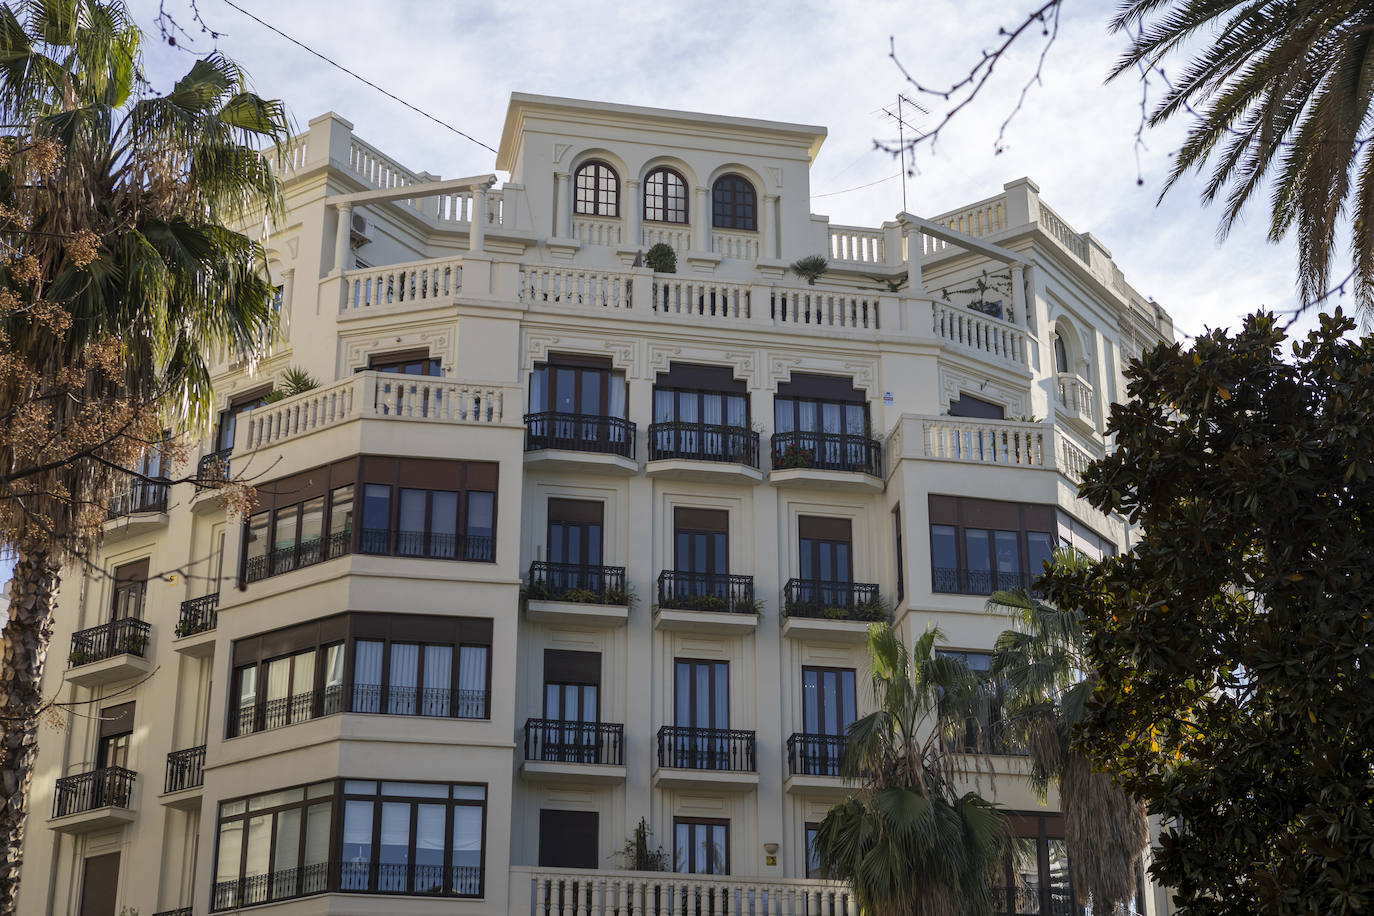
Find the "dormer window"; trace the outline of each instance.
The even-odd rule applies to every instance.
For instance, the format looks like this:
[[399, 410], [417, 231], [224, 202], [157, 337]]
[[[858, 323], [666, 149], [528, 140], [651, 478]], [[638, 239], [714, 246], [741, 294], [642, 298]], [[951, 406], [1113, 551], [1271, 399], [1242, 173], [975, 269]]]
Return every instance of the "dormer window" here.
[[575, 189], [576, 193], [575, 214], [582, 215], [614, 218], [619, 216], [619, 181], [617, 173], [607, 164], [597, 161], [592, 161], [584, 164], [577, 169], [575, 176]]
[[676, 172], [667, 168], [659, 168], [649, 173], [644, 184], [644, 220], [684, 224], [688, 222], [686, 187], [684, 179]]
[[740, 175], [730, 174], [717, 179], [713, 187], [713, 228], [752, 231], [757, 231], [757, 210], [756, 193], [752, 184]]

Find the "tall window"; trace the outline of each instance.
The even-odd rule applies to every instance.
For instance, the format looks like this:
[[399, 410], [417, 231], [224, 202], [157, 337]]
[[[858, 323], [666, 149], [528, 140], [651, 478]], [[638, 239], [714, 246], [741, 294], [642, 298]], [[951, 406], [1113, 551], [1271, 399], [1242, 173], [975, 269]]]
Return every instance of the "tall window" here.
[[851, 669], [804, 667], [802, 672], [803, 702], [803, 737], [796, 739], [802, 742], [804, 770], [808, 775], [839, 776], [848, 728], [856, 719], [855, 670]]
[[1062, 334], [1056, 330], [1053, 339], [1056, 368], [1059, 373], [1065, 373], [1069, 372], [1069, 361], [1067, 348]]
[[713, 208], [713, 228], [755, 231], [757, 227], [756, 206], [756, 193], [753, 185], [740, 175], [730, 174], [717, 179], [712, 188]]
[[547, 554], [549, 563], [573, 566], [602, 566], [603, 530], [603, 502], [550, 498], [548, 502], [548, 521]]
[[724, 510], [696, 509], [679, 507], [674, 510], [675, 532], [675, 569], [679, 572], [707, 575], [727, 575], [729, 570], [728, 545], [728, 512]]
[[353, 712], [482, 719], [487, 717], [489, 690], [489, 645], [441, 644], [373, 639], [357, 639], [351, 690]]
[[930, 528], [933, 590], [941, 593], [988, 594], [996, 590], [1025, 587], [1041, 574], [1043, 562], [1049, 558], [1054, 547], [1053, 531], [1057, 524], [1053, 507], [970, 498], [932, 495], [930, 501], [932, 523]]
[[703, 729], [729, 729], [729, 683], [727, 662], [678, 659], [675, 668], [675, 725]]
[[584, 164], [577, 169], [575, 176], [575, 213], [581, 215], [608, 217], [619, 217], [619, 187], [617, 174], [609, 165], [598, 161], [592, 161]]
[[644, 220], [677, 223], [688, 223], [687, 197], [685, 181], [676, 171], [666, 168], [659, 168], [649, 173], [644, 182]]
[[896, 560], [896, 600], [899, 604], [905, 596], [903, 534], [900, 505], [894, 507], [892, 514], [894, 523]]
[[216, 434], [216, 450], [225, 451], [233, 448], [236, 431], [236, 425], [240, 415], [263, 405], [271, 391], [271, 385], [231, 399], [227, 408], [220, 413]]
[[111, 609], [110, 615], [112, 620], [128, 618], [142, 618], [145, 602], [149, 569], [149, 560], [146, 558], [118, 566], [113, 571], [113, 585]]
[[817, 845], [817, 837], [819, 829], [819, 823], [805, 823], [806, 878], [813, 878], [821, 877], [821, 871], [820, 854]]
[[341, 642], [324, 646], [314, 646], [257, 662], [238, 665], [234, 668], [231, 689], [235, 704], [229, 724], [231, 736], [286, 726], [341, 711], [344, 662], [344, 647]]
[[219, 910], [324, 892], [328, 886], [329, 853], [332, 830], [334, 782], [324, 782], [222, 802], [219, 806], [216, 866], [211, 908]]
[[99, 736], [96, 758], [96, 769], [103, 769], [109, 767], [128, 767], [130, 746], [133, 727], [135, 704], [131, 702], [102, 709], [100, 713]]
[[546, 649], [544, 653], [544, 692], [543, 715], [549, 722], [540, 738], [542, 747], [540, 759], [590, 763], [598, 762], [598, 734], [595, 725], [599, 720], [601, 653]]
[[667, 372], [660, 372], [655, 379], [651, 456], [752, 462], [756, 459], [751, 444], [755, 437], [750, 425], [749, 399], [745, 383], [736, 379], [732, 368], [674, 363]]
[[530, 413], [550, 412], [587, 417], [626, 417], [626, 385], [623, 373], [614, 371], [608, 366], [552, 363], [535, 367], [531, 377], [530, 400]]
[[845, 470], [864, 470], [872, 467], [874, 446], [869, 439], [869, 410], [865, 393], [853, 387], [851, 379], [794, 373], [791, 382], [780, 385], [775, 399], [773, 449], [774, 467], [817, 467]]
[[425, 895], [482, 896], [486, 800], [485, 785], [357, 780], [343, 781], [343, 821], [339, 888], [344, 891]]
[[674, 870], [680, 873], [711, 874], [730, 874], [728, 841], [729, 822], [725, 820], [697, 818], [677, 818], [674, 824]]
[[1013, 814], [1007, 816], [1019, 853], [1005, 861], [995, 872], [995, 883], [1002, 885], [1001, 901], [993, 908], [997, 916], [1029, 916], [1033, 914], [1064, 914], [1084, 911], [1072, 884], [1062, 815]]

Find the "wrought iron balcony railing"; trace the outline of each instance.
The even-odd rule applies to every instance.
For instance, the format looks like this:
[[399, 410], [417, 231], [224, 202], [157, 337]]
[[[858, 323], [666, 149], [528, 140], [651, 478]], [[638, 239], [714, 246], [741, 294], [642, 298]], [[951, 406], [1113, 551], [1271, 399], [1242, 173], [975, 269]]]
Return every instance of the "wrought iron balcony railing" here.
[[552, 449], [608, 454], [631, 459], [635, 458], [636, 424], [623, 418], [551, 412], [525, 414], [526, 433], [525, 451]]
[[134, 772], [123, 767], [113, 766], [98, 769], [85, 773], [59, 778], [56, 783], [53, 814], [56, 818], [107, 807], [130, 808], [136, 777]]
[[817, 776], [841, 776], [840, 766], [844, 755], [847, 738], [842, 735], [826, 735], [795, 733], [787, 740], [787, 752], [789, 771], [792, 775]]
[[217, 609], [220, 594], [216, 593], [182, 601], [180, 608], [179, 620], [175, 632], [177, 639], [216, 629], [217, 624]]
[[364, 528], [361, 532], [360, 552], [367, 554], [444, 559], [455, 559], [479, 562], [494, 562], [494, 538], [490, 536], [403, 530], [395, 531], [383, 528]]
[[876, 477], [882, 477], [882, 447], [878, 441], [864, 435], [833, 432], [799, 432], [774, 433], [771, 440], [772, 470], [808, 468], [824, 470], [862, 472]]
[[295, 898], [325, 892], [328, 888], [330, 865], [326, 862], [305, 865], [299, 868], [291, 868], [224, 881], [215, 882], [212, 887], [211, 910], [217, 911]]
[[650, 461], [677, 459], [742, 464], [752, 468], [759, 468], [759, 433], [749, 428], [714, 424], [675, 421], [650, 424], [648, 442]]
[[352, 548], [352, 531], [345, 530], [326, 536], [302, 540], [290, 546], [275, 549], [263, 554], [247, 558], [244, 565], [244, 583], [250, 583], [349, 554]]
[[624, 725], [615, 723], [581, 722], [539, 718], [530, 718], [525, 722], [524, 737], [524, 760], [533, 761], [611, 765], [620, 766], [624, 765]]
[[169, 793], [203, 786], [203, 776], [206, 746], [199, 746], [171, 752], [167, 756], [164, 792]]
[[75, 632], [72, 637], [71, 652], [69, 656], [69, 666], [76, 667], [124, 654], [145, 657], [150, 638], [150, 623], [139, 618], [123, 617], [93, 627]]
[[658, 607], [665, 609], [672, 609], [737, 613], [757, 613], [752, 576], [665, 570], [658, 577]]
[[169, 487], [167, 483], [161, 482], [138, 480], [133, 483], [129, 489], [117, 494], [111, 499], [107, 512], [107, 519], [114, 519], [129, 515], [141, 513], [167, 512]]
[[595, 566], [536, 561], [531, 564], [527, 589], [527, 598], [538, 601], [553, 601], [626, 606], [628, 602], [625, 580], [626, 572], [624, 567]]
[[466, 719], [488, 719], [490, 712], [490, 691], [479, 689], [416, 688], [412, 686], [356, 683], [352, 686], [350, 711], [360, 713]]
[[318, 690], [311, 690], [283, 697], [265, 699], [262, 703], [240, 706], [231, 720], [232, 736], [249, 734], [284, 727], [327, 715], [337, 714], [343, 710], [343, 692], [340, 686], [334, 685]]
[[1029, 583], [1027, 578], [1019, 572], [996, 572], [989, 570], [984, 570], [949, 567], [934, 567], [932, 571], [933, 575], [933, 592], [943, 593], [988, 595], [996, 591], [1027, 587]]
[[887, 608], [882, 604], [877, 584], [794, 578], [785, 583], [783, 595], [783, 613], [790, 617], [872, 622], [883, 620], [887, 615]]
[[451, 865], [411, 863], [383, 863], [375, 861], [348, 861], [341, 864], [339, 887], [340, 891], [393, 894], [477, 897], [482, 894], [482, 870], [480, 865]]
[[230, 459], [232, 448], [226, 448], [203, 455], [197, 463], [196, 479], [196, 489], [201, 490], [229, 480], [231, 472]]
[[658, 733], [658, 765], [662, 767], [702, 770], [756, 772], [755, 732], [751, 731], [673, 726], [663, 726]]

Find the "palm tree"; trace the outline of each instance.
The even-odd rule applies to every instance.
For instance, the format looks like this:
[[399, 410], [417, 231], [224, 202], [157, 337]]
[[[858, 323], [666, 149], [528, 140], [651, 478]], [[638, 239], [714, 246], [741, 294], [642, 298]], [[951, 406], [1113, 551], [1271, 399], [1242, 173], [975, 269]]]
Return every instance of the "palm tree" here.
[[283, 108], [248, 91], [241, 70], [218, 54], [196, 61], [170, 91], [160, 95], [142, 87], [138, 32], [120, 0], [32, 0], [17, 7], [0, 5], [0, 205], [0, 538], [18, 553], [0, 674], [0, 842], [7, 851], [6, 870], [0, 877], [0, 916], [13, 912], [38, 715], [44, 708], [40, 688], [62, 562], [87, 554], [99, 537], [104, 503], [146, 449], [156, 447], [163, 429], [204, 423], [212, 408], [208, 356], [219, 345], [250, 355], [272, 328], [271, 292], [261, 243], [229, 227], [269, 218], [279, 208], [279, 186], [260, 148], [287, 135]]
[[1202, 196], [1207, 203], [1225, 195], [1221, 234], [1233, 227], [1247, 201], [1271, 177], [1269, 238], [1277, 242], [1295, 228], [1299, 252], [1298, 283], [1303, 302], [1312, 303], [1327, 290], [1339, 226], [1353, 214], [1352, 250], [1356, 298], [1364, 310], [1374, 309], [1374, 92], [1374, 6], [1365, 0], [1321, 0], [1296, 4], [1287, 0], [1235, 0], [1225, 3], [1191, 0], [1126, 0], [1112, 23], [1113, 30], [1131, 33], [1133, 42], [1112, 73], [1113, 78], [1142, 66], [1154, 70], [1172, 55], [1196, 41], [1197, 49], [1183, 71], [1170, 75], [1166, 93], [1148, 117], [1152, 127], [1186, 111], [1194, 118], [1164, 191], [1181, 177], [1215, 162]]
[[860, 783], [859, 791], [829, 811], [817, 830], [815, 850], [824, 875], [849, 882], [863, 912], [872, 916], [976, 916], [992, 912], [991, 872], [1009, 851], [1007, 820], [992, 804], [973, 792], [956, 793], [955, 755], [945, 752], [976, 683], [963, 661], [934, 652], [941, 631], [927, 630], [910, 653], [890, 627], [877, 623], [868, 630], [876, 711], [851, 724], [840, 772]]
[[[1072, 607], [1057, 607], [1021, 589], [995, 592], [986, 603], [989, 611], [1012, 615], [1017, 627], [1001, 633], [988, 677], [1002, 686], [1002, 729], [1030, 752], [1031, 780], [1043, 799], [1051, 782], [1058, 785], [1073, 883], [1081, 898], [1092, 898], [1094, 913], [1111, 913], [1135, 894], [1140, 857], [1149, 840], [1144, 805], [1126, 794], [1110, 774], [1094, 771], [1091, 761], [1073, 748], [1071, 736], [1098, 681], [1087, 653], [1082, 611]], [[1057, 572], [1080, 570], [1091, 561], [1075, 551], [1060, 550], [1051, 560]]]

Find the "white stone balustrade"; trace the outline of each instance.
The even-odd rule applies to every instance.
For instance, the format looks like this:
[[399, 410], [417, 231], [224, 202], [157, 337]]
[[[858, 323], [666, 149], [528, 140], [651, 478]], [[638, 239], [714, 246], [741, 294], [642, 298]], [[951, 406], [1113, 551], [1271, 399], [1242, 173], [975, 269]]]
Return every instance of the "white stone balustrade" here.
[[1001, 360], [1024, 366], [1026, 362], [1024, 331], [1012, 323], [975, 311], [939, 301], [933, 301], [933, 331], [937, 337], [968, 349], [995, 357]]
[[1008, 228], [1006, 201], [1006, 195], [1002, 194], [979, 202], [959, 210], [949, 212], [933, 217], [931, 221], [963, 234], [978, 238], [990, 235]]
[[732, 916], [858, 916], [858, 900], [844, 883], [813, 879], [774, 879], [653, 872], [641, 872], [564, 869], [554, 870], [516, 866], [511, 869], [510, 913], [533, 916], [718, 916], [727, 912]]
[[754, 232], [741, 232], [713, 229], [711, 234], [712, 242], [712, 251], [725, 259], [753, 261], [759, 257], [759, 234]]
[[344, 272], [340, 312], [347, 313], [383, 306], [407, 304], [426, 307], [451, 302], [462, 289], [462, 258], [447, 258], [406, 263], [377, 268], [361, 268]]
[[409, 186], [424, 181], [421, 177], [393, 160], [360, 139], [353, 137], [350, 142], [348, 168], [356, 175], [377, 189], [389, 189]]
[[[235, 454], [271, 446], [356, 419], [400, 419], [455, 424], [507, 425], [506, 404], [520, 405], [520, 390], [510, 387], [439, 378], [406, 376], [365, 370], [325, 386], [256, 409], [241, 416]], [[510, 422], [518, 423], [521, 418], [516, 414]]]
[[857, 262], [868, 264], [882, 264], [886, 262], [884, 230], [864, 227], [831, 225], [828, 230], [830, 259], [838, 261]]
[[678, 226], [672, 226], [660, 224], [642, 226], [641, 233], [641, 244], [645, 249], [660, 242], [669, 245], [674, 251], [680, 255], [690, 250], [690, 230], [686, 225]]
[[594, 305], [604, 308], [629, 310], [632, 306], [632, 279], [628, 273], [572, 268], [525, 265], [519, 275], [519, 300], [528, 303], [560, 303], [564, 305]]
[[1084, 263], [1089, 263], [1089, 255], [1087, 245], [1082, 236], [1074, 231], [1069, 225], [1044, 203], [1039, 202], [1039, 222], [1042, 228], [1052, 237], [1058, 240]]
[[977, 463], [1033, 467], [1046, 467], [1046, 426], [1041, 423], [1033, 423], [949, 417], [936, 417], [922, 419], [922, 453], [925, 458]]
[[582, 216], [576, 216], [573, 222], [574, 238], [585, 245], [592, 245], [613, 247], [621, 244], [622, 234], [622, 225], [619, 219], [601, 219]]
[[835, 328], [852, 328], [879, 329], [879, 295], [859, 295], [826, 289], [805, 287], [807, 288], [774, 288], [771, 297], [771, 314], [773, 322], [778, 325], [804, 324]]
[[690, 276], [656, 275], [652, 283], [652, 310], [658, 315], [683, 315], [725, 320], [751, 318], [750, 288], [744, 284], [697, 279]]
[[1081, 484], [1086, 467], [1094, 460], [1093, 456], [1076, 445], [1062, 434], [1058, 434], [1057, 439], [1057, 452], [1056, 461], [1059, 472], [1066, 478], [1075, 484]]
[[301, 134], [287, 140], [280, 148], [267, 148], [264, 152], [273, 168], [279, 171], [283, 178], [291, 176], [304, 167], [308, 153], [308, 134]]
[[1057, 379], [1058, 403], [1066, 413], [1090, 426], [1095, 425], [1096, 415], [1093, 387], [1073, 373], [1059, 373]]

